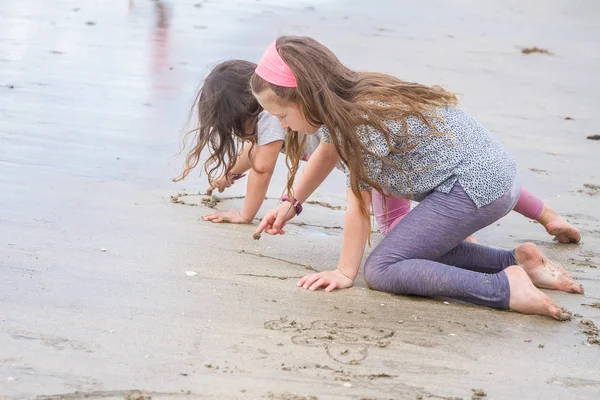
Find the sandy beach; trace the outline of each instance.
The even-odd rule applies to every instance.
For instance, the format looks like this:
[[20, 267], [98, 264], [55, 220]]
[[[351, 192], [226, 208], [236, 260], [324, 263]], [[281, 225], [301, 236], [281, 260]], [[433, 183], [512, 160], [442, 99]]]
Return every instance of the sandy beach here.
[[[600, 133], [597, 113], [600, 108], [600, 3], [593, 1], [368, 1], [179, 0], [152, 1], [2, 0], [0, 6], [0, 399], [264, 399], [287, 400], [338, 399], [600, 399], [600, 141], [586, 138]], [[441, 85], [460, 94], [462, 106], [495, 134], [518, 161], [523, 184], [580, 229], [583, 239], [579, 245], [558, 244], [540, 225], [514, 213], [475, 235], [481, 243], [507, 249], [532, 241], [584, 285], [585, 295], [545, 291], [575, 316], [567, 322], [432, 299], [389, 295], [369, 290], [360, 274], [353, 288], [329, 293], [297, 289], [296, 280], [308, 272], [335, 268], [341, 247], [345, 177], [335, 170], [282, 236], [251, 240], [256, 225], [211, 224], [198, 219], [211, 210], [200, 202], [208, 184], [199, 171], [177, 185], [170, 180], [180, 173], [184, 161], [177, 154], [196, 89], [213, 64], [233, 57], [257, 62], [268, 43], [281, 34], [310, 35], [325, 43], [351, 68], [387, 72], [409, 81]], [[282, 157], [259, 217], [275, 204], [284, 186], [286, 171]], [[219, 196], [218, 210], [234, 209], [243, 203], [244, 179]], [[533, 46], [546, 52], [522, 53]], [[373, 247], [382, 239], [373, 234]]]

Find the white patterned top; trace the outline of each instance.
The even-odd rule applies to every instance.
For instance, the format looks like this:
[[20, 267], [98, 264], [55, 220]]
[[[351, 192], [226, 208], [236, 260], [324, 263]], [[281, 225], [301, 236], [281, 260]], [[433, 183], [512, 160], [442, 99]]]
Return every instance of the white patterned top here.
[[[449, 193], [457, 181], [479, 208], [491, 203], [503, 195], [510, 187], [517, 174], [516, 162], [486, 128], [457, 107], [448, 106], [436, 108], [437, 115], [444, 120], [436, 119], [432, 121], [437, 130], [442, 133], [437, 133], [417, 117], [408, 117], [409, 136], [403, 122], [391, 120], [384, 122], [392, 134], [391, 143], [397, 149], [407, 149], [407, 152], [393, 153], [387, 144], [383, 133], [366, 124], [359, 127], [356, 132], [359, 136], [362, 143], [372, 154], [362, 150], [363, 161], [369, 178], [381, 185], [385, 191], [394, 196], [420, 201], [434, 190]], [[331, 144], [331, 137], [327, 128], [322, 126], [323, 140]], [[364, 182], [360, 182], [360, 190], [372, 189]], [[376, 156], [389, 160], [392, 165], [388, 165]]]

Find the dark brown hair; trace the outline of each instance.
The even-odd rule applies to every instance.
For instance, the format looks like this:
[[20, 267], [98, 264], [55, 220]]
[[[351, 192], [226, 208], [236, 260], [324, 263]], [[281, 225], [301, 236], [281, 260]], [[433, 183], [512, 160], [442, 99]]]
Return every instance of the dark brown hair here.
[[[390, 160], [379, 157], [366, 149], [357, 134], [357, 129], [368, 124], [383, 133], [390, 149], [396, 153], [406, 152], [411, 148], [394, 148], [391, 139], [393, 135], [385, 125], [385, 121], [392, 120], [401, 121], [407, 128], [406, 119], [411, 116], [417, 117], [438, 134], [433, 122], [436, 107], [457, 104], [456, 95], [436, 86], [430, 87], [415, 83], [403, 81], [387, 74], [355, 71], [343, 65], [329, 49], [310, 37], [284, 36], [277, 39], [276, 44], [279, 54], [292, 71], [298, 83], [296, 89], [273, 85], [254, 73], [250, 81], [252, 90], [257, 95], [269, 89], [273, 91], [281, 104], [296, 103], [309, 123], [314, 126], [325, 125], [342, 162], [350, 170], [350, 185], [361, 206], [362, 213], [366, 218], [370, 217], [369, 204], [365, 204], [359, 189], [359, 182], [365, 182], [381, 193], [384, 189], [368, 177], [361, 152], [368, 152], [390, 166]], [[288, 132], [286, 156], [289, 168], [287, 190], [291, 193], [302, 150], [298, 143], [296, 132]]]
[[[193, 138], [192, 146], [186, 156], [184, 171], [174, 181], [183, 180], [199, 163], [201, 152], [208, 146], [210, 155], [204, 164], [204, 170], [211, 182], [220, 175], [228, 173], [240, 152], [240, 144], [244, 141], [250, 141], [256, 144], [256, 124], [257, 118], [262, 108], [251, 92], [249, 85], [249, 81], [255, 70], [257, 64], [242, 60], [228, 60], [217, 65], [209, 74], [198, 91], [191, 112], [196, 114], [198, 126], [184, 134], [182, 146], [182, 153], [187, 146], [188, 139]], [[249, 134], [247, 130], [251, 126], [254, 132]]]

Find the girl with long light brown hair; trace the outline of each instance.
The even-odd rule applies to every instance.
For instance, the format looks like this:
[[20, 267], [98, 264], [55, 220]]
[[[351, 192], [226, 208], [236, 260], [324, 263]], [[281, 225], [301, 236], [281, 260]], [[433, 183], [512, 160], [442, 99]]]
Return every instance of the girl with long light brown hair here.
[[[312, 291], [323, 286], [326, 291], [352, 286], [357, 275], [370, 230], [370, 205], [373, 194], [412, 199], [420, 203], [391, 230], [370, 255], [364, 266], [365, 278], [371, 288], [397, 294], [448, 297], [501, 309], [511, 309], [525, 313], [547, 315], [559, 320], [570, 319], [570, 313], [557, 305], [537, 287], [580, 293], [584, 291], [564, 269], [549, 261], [535, 245], [526, 243], [511, 251], [501, 250], [466, 242], [464, 238], [504, 217], [517, 203], [521, 187], [515, 161], [484, 127], [459, 108], [456, 95], [439, 87], [432, 87], [404, 81], [386, 74], [353, 71], [342, 64], [330, 50], [315, 40], [307, 37], [280, 37], [266, 51], [250, 81], [253, 92], [263, 108], [280, 119], [282, 125], [291, 131], [291, 140], [287, 150], [290, 163], [287, 192], [279, 207], [267, 213], [256, 231], [279, 235], [285, 223], [301, 211], [301, 206], [340, 160], [348, 171], [347, 208], [345, 218], [342, 252], [336, 270], [306, 275], [297, 284]], [[323, 138], [294, 185], [301, 152], [293, 138], [295, 132], [313, 133], [323, 131]]]

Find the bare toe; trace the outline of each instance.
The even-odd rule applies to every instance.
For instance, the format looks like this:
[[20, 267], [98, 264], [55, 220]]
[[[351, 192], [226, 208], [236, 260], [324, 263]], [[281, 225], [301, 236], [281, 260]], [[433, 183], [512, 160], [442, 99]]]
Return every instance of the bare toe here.
[[553, 302], [549, 297], [534, 286], [527, 273], [519, 266], [510, 266], [504, 270], [509, 280], [510, 292], [509, 307], [514, 310], [523, 313], [549, 316], [560, 321], [565, 321], [571, 319], [571, 313], [567, 310]]
[[536, 287], [563, 291], [573, 293], [583, 294], [584, 290], [582, 285], [578, 284], [568, 272], [548, 259], [534, 243], [524, 243], [515, 250], [515, 257], [518, 264], [522, 267]]
[[552, 317], [560, 321], [564, 321], [571, 320], [572, 316], [572, 313], [566, 309], [562, 307], [558, 306], [554, 303], [555, 308], [556, 312]]

